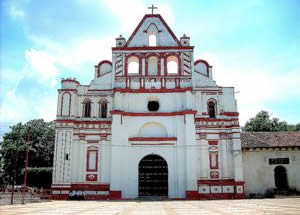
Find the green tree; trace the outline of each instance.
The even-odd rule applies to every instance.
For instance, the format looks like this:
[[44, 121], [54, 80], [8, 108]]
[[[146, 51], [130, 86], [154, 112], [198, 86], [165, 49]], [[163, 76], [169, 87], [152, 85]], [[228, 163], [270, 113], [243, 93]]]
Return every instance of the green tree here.
[[[46, 122], [41, 119], [32, 120], [24, 124], [20, 123], [10, 127], [11, 131], [5, 134], [1, 143], [1, 148], [0, 152], [1, 156], [1, 160], [0, 160], [2, 169], [1, 176], [3, 180], [3, 184], [6, 185], [23, 184], [23, 175], [25, 163], [26, 142], [29, 134], [30, 139], [29, 144], [29, 154], [28, 167], [34, 168], [36, 172], [45, 173], [45, 167], [48, 167], [48, 176], [50, 171], [53, 164], [54, 138], [55, 140], [55, 127], [54, 122]], [[49, 187], [51, 183], [51, 179], [49, 185], [48, 181], [47, 184], [39, 184], [42, 186]], [[31, 171], [28, 172], [28, 177], [30, 177]], [[39, 168], [43, 169], [43, 171], [38, 171]], [[35, 172], [34, 174], [35, 176], [39, 177]], [[30, 184], [28, 185], [35, 186], [35, 184]], [[35, 180], [27, 180], [29, 182]]]
[[243, 131], [252, 132], [270, 132], [289, 131], [300, 131], [300, 123], [295, 125], [291, 124], [289, 124], [285, 121], [280, 121], [280, 119], [276, 118], [271, 118], [269, 113], [266, 111], [261, 111], [254, 117], [247, 121], [245, 125], [242, 129]]

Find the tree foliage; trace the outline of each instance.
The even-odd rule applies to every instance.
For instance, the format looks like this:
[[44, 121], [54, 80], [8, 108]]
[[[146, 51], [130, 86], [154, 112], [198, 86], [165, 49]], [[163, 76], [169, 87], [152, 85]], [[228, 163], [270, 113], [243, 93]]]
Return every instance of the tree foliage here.
[[300, 131], [300, 123], [296, 124], [297, 125], [289, 124], [285, 121], [280, 121], [280, 119], [276, 118], [271, 118], [270, 114], [266, 111], [261, 111], [254, 117], [247, 121], [245, 125], [242, 129], [243, 131], [252, 132], [270, 132], [289, 131]]
[[55, 126], [53, 122], [46, 122], [41, 119], [32, 120], [24, 124], [20, 123], [10, 127], [11, 131], [5, 134], [1, 143], [1, 147], [0, 152], [1, 158], [0, 162], [2, 171], [0, 176], [4, 185], [23, 184], [23, 172], [25, 166], [26, 148], [26, 144], [29, 134], [29, 154], [28, 167], [37, 168], [52, 167], [53, 163], [54, 140], [55, 138]]

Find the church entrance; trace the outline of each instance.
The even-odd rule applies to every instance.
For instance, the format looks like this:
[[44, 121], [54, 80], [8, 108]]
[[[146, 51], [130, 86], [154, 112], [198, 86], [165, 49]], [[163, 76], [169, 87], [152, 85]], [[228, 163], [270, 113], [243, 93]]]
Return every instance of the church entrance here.
[[287, 174], [286, 168], [282, 166], [277, 166], [274, 170], [275, 185], [278, 190], [281, 190], [288, 189]]
[[168, 196], [168, 167], [167, 163], [163, 157], [156, 155], [148, 155], [143, 158], [139, 163], [139, 197], [148, 196]]

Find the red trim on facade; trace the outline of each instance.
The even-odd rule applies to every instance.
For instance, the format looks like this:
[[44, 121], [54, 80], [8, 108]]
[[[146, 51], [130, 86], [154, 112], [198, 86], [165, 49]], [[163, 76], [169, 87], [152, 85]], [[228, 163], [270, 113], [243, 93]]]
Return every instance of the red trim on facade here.
[[221, 114], [221, 115], [228, 116], [239, 116], [239, 113], [237, 112], [224, 112], [222, 113]]
[[85, 200], [108, 200], [109, 199], [109, 195], [86, 195], [85, 198]]
[[89, 182], [93, 182], [97, 181], [98, 175], [96, 174], [86, 174], [86, 181]]
[[[90, 149], [89, 148], [88, 146], [87, 150], [86, 171], [91, 172], [97, 172], [98, 170], [98, 149], [99, 148], [95, 149], [97, 147], [94, 147]], [[89, 161], [90, 157], [90, 153], [91, 153], [94, 152], [96, 153], [95, 168], [93, 169], [90, 168], [90, 163]]]
[[64, 92], [61, 97], [61, 115], [62, 117], [63, 108], [64, 96], [65, 94], [69, 94], [70, 98], [69, 99], [69, 108], [68, 111], [69, 109], [68, 114], [67, 116], [70, 116], [71, 104], [71, 100], [72, 102], [71, 97], [72, 96], [70, 92]]
[[77, 89], [58, 89], [58, 92], [77, 92]]
[[[209, 153], [209, 157], [210, 165], [210, 169], [215, 169], [213, 170], [219, 169], [219, 166], [218, 153], [217, 151], [212, 151], [210, 152]], [[215, 154], [216, 158], [216, 164], [214, 167], [212, 164], [212, 154]]]
[[245, 182], [243, 181], [235, 181], [232, 179], [224, 179], [214, 180], [204, 179], [200, 179], [202, 180], [198, 180], [198, 185], [205, 185], [218, 186], [235, 185], [244, 185]]
[[197, 200], [199, 198], [199, 194], [198, 191], [186, 191], [186, 199], [189, 200]]
[[112, 51], [142, 51], [146, 50], [150, 51], [155, 50], [155, 51], [166, 50], [193, 50], [194, 48], [194, 46], [145, 46], [143, 47], [114, 47], [113, 46]]
[[176, 112], [159, 112], [153, 113], [151, 112], [145, 113], [127, 112], [117, 110], [113, 110], [114, 111], [111, 111], [112, 116], [114, 114], [118, 114], [124, 116], [175, 116], [189, 114], [195, 114], [198, 112], [194, 110], [188, 110]]
[[218, 145], [218, 141], [216, 140], [209, 140], [208, 143], [210, 145]]
[[113, 191], [111, 190], [109, 193], [109, 199], [112, 200], [120, 200], [122, 197], [122, 191], [115, 191], [117, 190]]
[[[130, 54], [125, 57], [125, 74], [124, 72], [125, 77], [133, 75], [134, 76], [141, 76], [142, 74], [142, 62], [143, 56], [135, 54], [135, 53], [131, 54]], [[132, 74], [128, 75], [128, 59], [132, 57], [134, 57], [138, 58], [139, 69], [139, 73], [137, 74], [133, 73], [135, 74]], [[131, 87], [127, 85], [127, 78], [126, 80], [126, 87]]]
[[151, 57], [156, 57], [157, 59], [157, 75], [153, 75], [154, 76], [161, 76], [161, 59], [160, 55], [159, 55], [156, 53], [152, 53], [148, 55], [147, 55], [145, 59], [145, 76], [153, 76], [151, 75], [149, 75], [148, 72], [148, 59]]
[[174, 144], [172, 143], [160, 143], [156, 144], [144, 143], [131, 143], [131, 145], [136, 145], [141, 146], [139, 145], [146, 146], [174, 146]]
[[93, 125], [100, 124], [112, 124], [112, 122], [110, 121], [86, 121], [76, 120], [68, 119], [70, 120], [62, 119], [58, 119], [56, 120], [55, 121], [55, 122], [60, 123], [67, 123], [82, 124], [95, 124]]
[[80, 82], [74, 79], [63, 79], [62, 78], [61, 83], [66, 82], [72, 82], [77, 84], [80, 85]]
[[111, 65], [112, 67], [112, 62], [108, 60], [102, 60], [104, 61], [100, 61], [97, 66], [95, 66], [97, 69], [97, 77], [99, 77], [106, 74], [111, 73], [109, 72], [108, 72], [104, 74], [100, 74], [100, 71], [101, 65], [107, 63]]
[[132, 137], [127, 139], [130, 141], [177, 141], [177, 137]]
[[[198, 61], [197, 59], [194, 63], [195, 67], [198, 63], [202, 63], [206, 65], [206, 69], [207, 75], [205, 76], [209, 77], [209, 68], [211, 67], [208, 63], [207, 61], [200, 59]], [[199, 72], [198, 73], [203, 75], [205, 75]]]
[[186, 88], [177, 88], [169, 89], [165, 88], [161, 89], [142, 89], [144, 88], [139, 89], [121, 88], [114, 88], [114, 92], [127, 93], [169, 93], [182, 92], [191, 91], [193, 90], [192, 87], [188, 87]]
[[[223, 121], [226, 122], [224, 121], [229, 122], [234, 121], [238, 121], [238, 120], [237, 118], [227, 119], [210, 118], [208, 118], [198, 117], [194, 119], [196, 120], [194, 121], [201, 122], [221, 122]], [[236, 125], [231, 125], [234, 126], [238, 126]]]
[[69, 196], [68, 194], [52, 194], [51, 197], [52, 200], [67, 200]]
[[110, 187], [110, 185], [108, 184], [71, 184], [71, 186], [70, 190], [85, 190], [102, 191], [109, 191]]
[[128, 47], [129, 44], [132, 40], [136, 34], [137, 32], [141, 27], [144, 22], [147, 18], [151, 18], [155, 17], [160, 19], [160, 20], [167, 30], [171, 35], [175, 41], [180, 47], [181, 45], [179, 41], [173, 32], [169, 27], [162, 17], [158, 14], [146, 14], [142, 19], [129, 38], [125, 45], [125, 47]]

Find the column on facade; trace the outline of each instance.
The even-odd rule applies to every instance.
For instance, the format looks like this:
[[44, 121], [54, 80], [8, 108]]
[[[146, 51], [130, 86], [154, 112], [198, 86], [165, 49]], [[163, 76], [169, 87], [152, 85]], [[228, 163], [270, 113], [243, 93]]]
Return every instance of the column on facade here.
[[198, 190], [197, 181], [197, 167], [196, 169], [197, 161], [196, 138], [196, 135], [190, 135], [196, 133], [195, 129], [194, 120], [194, 115], [192, 114], [186, 114], [185, 117], [185, 134], [186, 154], [186, 190], [189, 191], [196, 191]]
[[243, 181], [243, 170], [242, 157], [241, 144], [240, 139], [234, 139], [232, 140], [233, 150], [233, 155], [234, 173], [234, 177], [235, 181]]
[[221, 170], [222, 178], [227, 178], [229, 177], [228, 170], [228, 155], [227, 151], [228, 153], [228, 148], [226, 139], [222, 138], [220, 142], [221, 159]]

